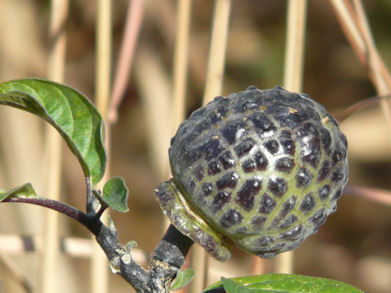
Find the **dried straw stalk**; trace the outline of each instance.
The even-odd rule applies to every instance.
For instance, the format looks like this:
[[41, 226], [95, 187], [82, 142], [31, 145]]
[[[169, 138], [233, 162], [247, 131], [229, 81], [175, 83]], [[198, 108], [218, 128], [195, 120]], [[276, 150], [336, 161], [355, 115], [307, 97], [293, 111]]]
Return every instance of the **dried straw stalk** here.
[[[189, 44], [190, 34], [191, 14], [192, 0], [179, 0], [177, 5], [176, 22], [176, 27], [177, 29], [175, 39], [173, 70], [173, 103], [172, 108], [173, 112], [171, 116], [172, 123], [172, 128], [169, 135], [173, 136], [180, 123], [185, 119], [186, 107], [186, 94], [189, 58]], [[168, 219], [165, 217], [164, 229], [168, 227], [169, 223]], [[184, 288], [178, 291], [179, 293], [183, 293], [187, 292], [189, 288]], [[170, 173], [168, 159], [167, 162], [167, 172], [169, 177]]]
[[[51, 0], [51, 12], [49, 36], [51, 44], [49, 55], [48, 68], [48, 79], [60, 82], [64, 81], [66, 43], [66, 37], [64, 27], [68, 12], [68, 0]], [[59, 255], [58, 230], [59, 214], [54, 211], [45, 210], [44, 235], [44, 250], [41, 275], [41, 292], [46, 293], [54, 292], [58, 290], [58, 267], [57, 269]], [[62, 139], [54, 129], [49, 124], [45, 124], [45, 139], [44, 144], [46, 148], [45, 157], [45, 193], [49, 199], [60, 200], [62, 164]]]
[[[359, 59], [361, 63], [368, 67], [368, 74], [376, 89], [379, 96], [388, 96], [391, 92], [391, 77], [376, 47], [362, 3], [359, 0], [347, 1], [330, 0], [344, 33]], [[388, 100], [384, 99], [381, 102], [382, 111], [388, 125], [391, 129], [391, 119], [390, 104]]]
[[[286, 52], [285, 59], [283, 86], [284, 84], [285, 89], [296, 92], [302, 91], [303, 72], [304, 54], [305, 34], [306, 12], [307, 0], [288, 1], [287, 37]], [[275, 271], [279, 273], [293, 273], [293, 260], [294, 252], [290, 251], [277, 256], [275, 261]]]
[[131, 0], [129, 4], [127, 14], [124, 34], [121, 46], [113, 83], [112, 95], [108, 112], [108, 121], [111, 125], [116, 122], [118, 118], [118, 108], [123, 98], [129, 79], [134, 58], [135, 51], [137, 44], [138, 37], [141, 27], [144, 11], [144, 0]]
[[[232, 1], [230, 0], [216, 0], [212, 20], [212, 29], [207, 68], [206, 81], [203, 99], [203, 105], [205, 105], [213, 99], [213, 98], [222, 94], [223, 79], [224, 75], [225, 57], [228, 36], [229, 28], [229, 23]], [[191, 266], [195, 269], [197, 276], [190, 285], [190, 292], [201, 292], [208, 282], [207, 278], [208, 274], [208, 258], [204, 249], [197, 245], [193, 248], [191, 256]]]
[[[112, 4], [110, 0], [99, 0], [97, 8], [97, 16], [96, 33], [97, 37], [96, 46], [96, 67], [95, 90], [95, 99], [98, 111], [100, 112], [104, 121], [107, 121], [107, 113], [110, 100], [111, 84], [111, 74], [112, 30], [111, 32], [112, 22], [111, 16], [112, 12]], [[103, 252], [97, 243], [94, 243], [94, 251], [91, 264], [91, 277], [90, 282], [91, 292], [98, 293], [107, 293], [109, 286], [108, 262]], [[106, 123], [106, 144], [105, 144], [108, 157], [110, 159], [110, 129]], [[110, 171], [110, 160], [108, 160], [104, 177], [101, 182], [104, 182], [108, 179]], [[103, 219], [107, 224], [108, 219], [107, 214], [103, 214]]]

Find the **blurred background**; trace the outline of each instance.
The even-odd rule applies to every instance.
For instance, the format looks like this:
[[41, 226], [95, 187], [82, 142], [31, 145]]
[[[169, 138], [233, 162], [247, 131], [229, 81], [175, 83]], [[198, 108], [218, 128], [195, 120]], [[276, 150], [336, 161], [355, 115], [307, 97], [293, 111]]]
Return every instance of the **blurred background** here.
[[[111, 174], [124, 177], [130, 191], [129, 204], [130, 212], [125, 214], [111, 213], [122, 242], [135, 240], [142, 251], [151, 253], [163, 235], [163, 216], [153, 194], [154, 188], [167, 177], [167, 152], [170, 138], [174, 133], [167, 130], [173, 89], [173, 63], [176, 25], [175, 20], [177, 1], [169, 0], [159, 1], [145, 0], [144, 13], [130, 76], [116, 122], [111, 126]], [[319, 231], [297, 249], [294, 258], [294, 273], [332, 278], [352, 284], [368, 292], [391, 292], [391, 206], [346, 192], [340, 200], [337, 212], [331, 215]], [[360, 62], [342, 31], [330, 2], [309, 0], [307, 8], [303, 86], [303, 91], [322, 104], [332, 113], [337, 115], [353, 104], [376, 95], [376, 90], [368, 76], [368, 68]], [[287, 1], [255, 0], [232, 1], [225, 65], [223, 95], [255, 85], [259, 88], [269, 88], [283, 83], [283, 77], [286, 31]], [[30, 77], [47, 77], [48, 56], [51, 44], [48, 35], [50, 16], [50, 2], [39, 0], [0, 0], [0, 81]], [[43, 124], [38, 118], [18, 110], [0, 107], [0, 187], [6, 190], [30, 181], [39, 194], [43, 195], [45, 178]], [[391, 189], [391, 135], [379, 105], [375, 103], [354, 113], [340, 125], [348, 138], [350, 150], [350, 184], [387, 190]], [[39, 245], [44, 225], [43, 207], [0, 204], [0, 292], [25, 292], [14, 273], [26, 279], [39, 292], [41, 273], [40, 268], [42, 251], [21, 251], [12, 240], [17, 236], [35, 236]], [[97, 0], [70, 0], [68, 10], [68, 18], [64, 27], [67, 38], [65, 72], [65, 83], [81, 91], [94, 101], [95, 95]], [[192, 2], [189, 53], [189, 69], [186, 90], [186, 116], [201, 105], [205, 84], [212, 15], [214, 1], [198, 0]], [[86, 256], [71, 256], [62, 252], [56, 271], [56, 292], [90, 292], [90, 262]], [[379, 52], [387, 66], [391, 66], [391, 2], [386, 0], [370, 1], [363, 1]], [[83, 174], [77, 161], [63, 144], [61, 199], [83, 210], [85, 188]], [[222, 275], [226, 277], [251, 274], [253, 258], [233, 248], [233, 258], [226, 264], [212, 263], [208, 284]], [[116, 67], [123, 36], [129, 1], [117, 0], [112, 2], [112, 73]], [[87, 230], [70, 219], [60, 216], [59, 237], [89, 239]], [[109, 292], [132, 292], [128, 284], [119, 277], [109, 273]], [[274, 260], [263, 261], [264, 272], [273, 272]]]

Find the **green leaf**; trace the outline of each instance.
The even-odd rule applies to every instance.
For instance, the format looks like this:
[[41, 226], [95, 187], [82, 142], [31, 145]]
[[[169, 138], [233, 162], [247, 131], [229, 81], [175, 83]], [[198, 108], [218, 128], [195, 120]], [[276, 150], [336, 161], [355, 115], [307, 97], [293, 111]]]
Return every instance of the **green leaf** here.
[[71, 150], [78, 159], [86, 176], [91, 178], [93, 184], [99, 182], [103, 176], [106, 164], [106, 155], [104, 147], [104, 128], [102, 118], [96, 109], [84, 95], [70, 87], [46, 80], [33, 78], [10, 81], [0, 84], [0, 104], [8, 105], [14, 107], [30, 112], [44, 119], [54, 126], [60, 134], [65, 140]]
[[19, 197], [35, 198], [39, 198], [32, 186], [31, 183], [26, 183], [26, 184], [19, 186], [7, 192], [6, 192], [3, 190], [0, 191], [0, 202], [8, 198], [13, 197]]
[[178, 270], [176, 278], [174, 283], [170, 288], [171, 292], [172, 291], [178, 290], [186, 286], [193, 280], [195, 273], [193, 269], [188, 269], [184, 270]]
[[221, 280], [223, 286], [227, 293], [251, 293], [253, 292], [252, 289], [248, 289], [246, 286], [242, 285], [239, 283], [232, 280], [228, 279], [222, 277]]
[[265, 274], [265, 275], [241, 277], [239, 278], [225, 279], [213, 284], [204, 290], [203, 292], [224, 286], [226, 292], [231, 293], [235, 292], [254, 293], [272, 292], [277, 293], [358, 293], [363, 293], [363, 291], [348, 284], [338, 281], [330, 279], [290, 274]]
[[121, 177], [111, 177], [105, 184], [103, 188], [103, 193], [100, 199], [111, 208], [117, 211], [121, 212], [125, 212], [129, 211], [127, 204], [128, 197], [129, 191], [127, 187], [123, 178]]

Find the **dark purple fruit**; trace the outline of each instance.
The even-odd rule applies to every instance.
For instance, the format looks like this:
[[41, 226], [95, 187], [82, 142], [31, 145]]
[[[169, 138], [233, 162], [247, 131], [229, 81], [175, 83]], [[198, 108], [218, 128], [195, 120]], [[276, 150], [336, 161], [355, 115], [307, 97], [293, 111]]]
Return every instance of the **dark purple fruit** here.
[[336, 121], [322, 106], [305, 95], [287, 91], [279, 87], [267, 90], [261, 90], [250, 86], [247, 90], [224, 97], [217, 97], [205, 107], [199, 109], [192, 113], [190, 117], [181, 124], [171, 143], [169, 154], [173, 178], [159, 186], [155, 192], [164, 212], [181, 232], [200, 244], [214, 257], [223, 261], [230, 257], [230, 245], [235, 244], [244, 250], [267, 259], [281, 252], [295, 248], [310, 235], [315, 233], [324, 222], [329, 214], [335, 211], [336, 203], [348, 179], [347, 142]]

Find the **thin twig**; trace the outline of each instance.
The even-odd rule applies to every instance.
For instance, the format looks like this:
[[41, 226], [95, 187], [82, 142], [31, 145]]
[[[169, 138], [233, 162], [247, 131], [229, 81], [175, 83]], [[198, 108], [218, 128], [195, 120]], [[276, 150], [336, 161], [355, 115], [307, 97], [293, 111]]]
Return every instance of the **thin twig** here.
[[[301, 92], [302, 88], [304, 55], [306, 12], [307, 0], [288, 1], [287, 35], [285, 59], [284, 72], [284, 78], [283, 85], [288, 91]], [[279, 273], [293, 273], [293, 261], [294, 251], [289, 251], [275, 257], [275, 271]]]
[[107, 206], [101, 206], [96, 214], [96, 216], [98, 219], [102, 216], [103, 212], [107, 209]]
[[370, 200], [373, 201], [391, 206], [391, 192], [381, 189], [364, 187], [352, 185], [347, 185], [345, 188], [344, 193], [350, 194], [362, 197]]
[[334, 114], [334, 117], [340, 122], [342, 122], [353, 114], [367, 107], [376, 103], [380, 103], [382, 100], [391, 98], [391, 95], [387, 95], [385, 96], [373, 96], [360, 101], [352, 105], [345, 109], [341, 112]]
[[129, 79], [133, 62], [135, 50], [137, 45], [138, 36], [140, 31], [144, 12], [144, 0], [130, 0], [127, 15], [123, 39], [117, 64], [116, 72], [115, 72], [113, 84], [112, 95], [108, 111], [108, 121], [111, 125], [116, 122], [118, 118], [118, 108], [123, 98]]
[[[388, 95], [391, 91], [391, 78], [375, 45], [364, 10], [361, 2], [354, 0], [353, 5], [348, 1], [330, 0], [340, 22], [344, 32], [352, 47], [358, 56], [360, 61], [369, 68], [369, 76], [375, 87], [379, 95]], [[391, 129], [391, 114], [389, 102], [385, 100], [381, 103], [383, 113], [390, 129]]]

